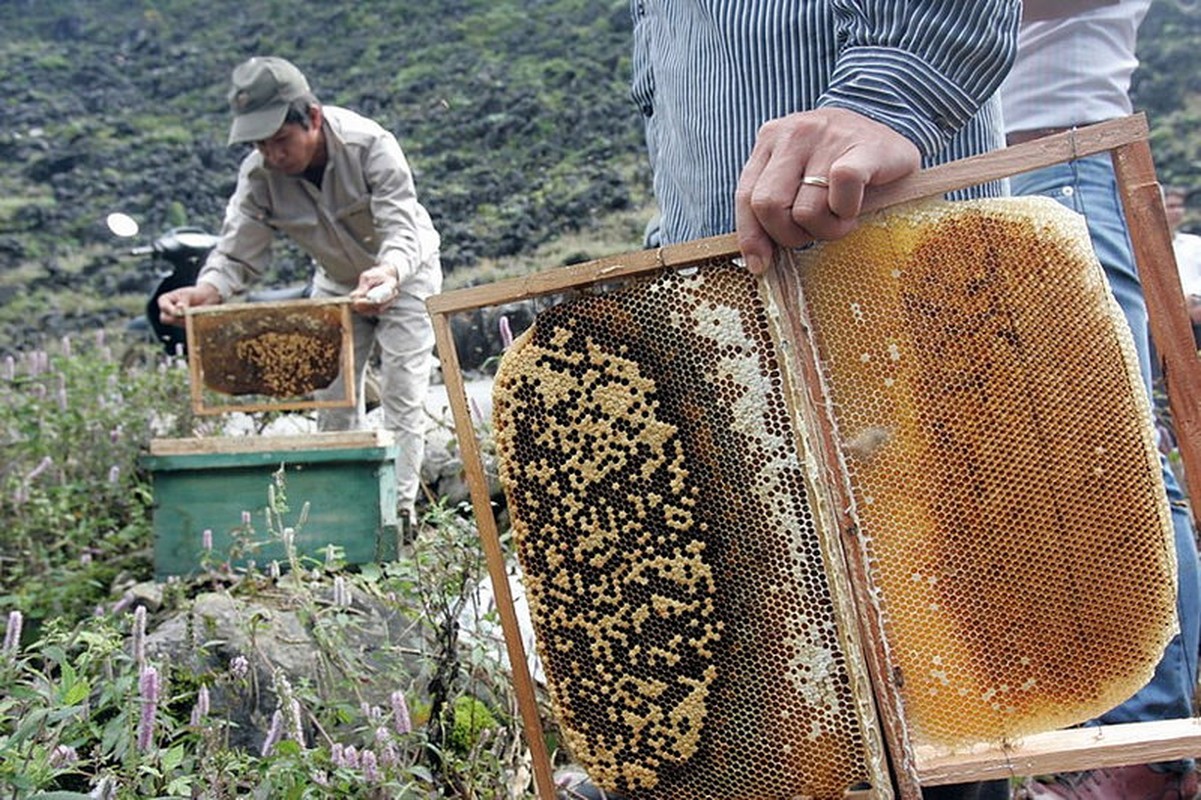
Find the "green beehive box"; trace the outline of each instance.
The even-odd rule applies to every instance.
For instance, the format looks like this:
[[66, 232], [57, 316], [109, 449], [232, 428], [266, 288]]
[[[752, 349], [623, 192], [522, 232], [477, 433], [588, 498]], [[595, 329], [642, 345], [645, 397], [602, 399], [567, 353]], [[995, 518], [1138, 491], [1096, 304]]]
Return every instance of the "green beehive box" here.
[[[340, 546], [349, 564], [395, 559], [397, 552], [398, 529], [396, 508], [395, 459], [398, 450], [389, 431], [357, 431], [286, 436], [251, 436], [152, 440], [149, 453], [140, 460], [151, 476], [154, 500], [153, 517], [155, 578], [197, 573], [205, 557], [203, 531], [212, 530], [213, 548], [209, 561], [243, 566], [252, 559], [263, 569], [272, 559], [287, 565], [284, 544], [268, 530], [265, 512], [276, 473], [283, 467], [283, 493], [288, 509], [282, 516], [284, 526], [296, 527], [303, 504], [309, 503], [309, 515], [294, 537], [300, 555], [321, 558], [328, 544]], [[257, 548], [247, 553], [242, 545], [243, 512], [249, 512]]]

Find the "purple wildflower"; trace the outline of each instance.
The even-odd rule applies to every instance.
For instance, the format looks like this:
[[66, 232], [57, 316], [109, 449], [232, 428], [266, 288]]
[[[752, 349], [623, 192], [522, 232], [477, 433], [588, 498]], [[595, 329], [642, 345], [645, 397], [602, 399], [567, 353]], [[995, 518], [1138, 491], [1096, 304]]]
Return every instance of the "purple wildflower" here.
[[15, 654], [19, 651], [23, 624], [23, 613], [19, 610], [14, 610], [9, 613], [6, 629], [3, 647], [0, 648], [0, 652], [7, 654]]
[[506, 351], [513, 343], [513, 336], [509, 320], [507, 315], [502, 315], [499, 320], [499, 331], [503, 347]]
[[191, 723], [193, 727], [198, 726], [209, 713], [210, 709], [210, 694], [207, 686], [203, 685], [198, 690], [196, 701], [191, 712]]
[[345, 580], [343, 576], [339, 575], [334, 577], [333, 586], [333, 603], [336, 608], [348, 608], [352, 605], [350, 593], [347, 588]]
[[15, 380], [16, 374], [16, 369], [15, 360], [12, 355], [7, 355], [4, 360], [4, 368], [3, 373], [5, 380], [11, 382]]
[[117, 614], [123, 613], [134, 602], [135, 598], [132, 592], [125, 592], [119, 600], [114, 605], [112, 609], [112, 613]]
[[271, 755], [282, 734], [283, 722], [283, 716], [281, 711], [277, 709], [273, 714], [272, 721], [265, 740], [262, 747], [261, 754], [264, 757]]
[[305, 741], [302, 724], [301, 711], [301, 703], [297, 700], [293, 698], [289, 704], [289, 718], [290, 736], [300, 745], [302, 749], [305, 747]]
[[343, 752], [343, 765], [348, 768], [353, 769], [359, 768], [360, 764], [359, 755], [357, 749], [354, 745], [348, 745]]
[[205, 552], [211, 552], [213, 549], [213, 534], [212, 529], [207, 528], [202, 531], [202, 547]]
[[242, 525], [246, 527], [250, 526], [251, 522], [251, 512], [244, 510], [241, 514]]
[[134, 616], [132, 632], [132, 650], [134, 659], [137, 664], [145, 664], [145, 649], [146, 627], [147, 614], [146, 607], [142, 605], [138, 605], [134, 611]]
[[139, 751], [146, 752], [150, 750], [153, 745], [154, 728], [159, 696], [159, 679], [157, 671], [153, 665], [145, 665], [142, 669], [139, 681], [141, 712], [137, 733], [137, 746]]
[[117, 464], [110, 467], [108, 475], [108, 483], [111, 485], [118, 485], [120, 478], [120, 468]]
[[49, 759], [51, 766], [58, 768], [63, 768], [71, 766], [78, 762], [79, 758], [78, 753], [75, 748], [69, 745], [62, 744], [58, 744], [50, 754]]
[[344, 748], [342, 744], [338, 742], [334, 742], [331, 747], [331, 762], [337, 767], [341, 767], [345, 766], [344, 755]]
[[370, 750], [365, 750], [362, 754], [360, 760], [363, 773], [365, 780], [370, 783], [375, 783], [379, 781], [380, 775], [377, 766], [377, 759], [375, 753]]
[[379, 759], [380, 765], [386, 768], [397, 765], [400, 761], [399, 752], [393, 743], [389, 741], [382, 744]]
[[390, 698], [393, 712], [393, 726], [397, 733], [401, 735], [405, 735], [411, 731], [411, 721], [406, 699], [403, 691], [397, 690], [392, 693]]
[[248, 659], [241, 655], [237, 655], [231, 660], [229, 667], [231, 676], [236, 680], [241, 680], [247, 677], [250, 667]]

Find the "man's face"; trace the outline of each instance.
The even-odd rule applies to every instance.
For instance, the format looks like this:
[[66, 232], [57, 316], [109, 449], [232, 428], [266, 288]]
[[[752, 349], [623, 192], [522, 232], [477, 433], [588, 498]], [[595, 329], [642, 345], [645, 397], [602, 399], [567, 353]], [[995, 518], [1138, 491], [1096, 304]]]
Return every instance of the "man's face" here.
[[323, 146], [321, 131], [321, 113], [319, 108], [315, 106], [310, 109], [310, 124], [307, 129], [296, 123], [285, 123], [273, 136], [255, 143], [256, 149], [261, 153], [268, 168], [290, 175], [301, 175], [315, 161]]

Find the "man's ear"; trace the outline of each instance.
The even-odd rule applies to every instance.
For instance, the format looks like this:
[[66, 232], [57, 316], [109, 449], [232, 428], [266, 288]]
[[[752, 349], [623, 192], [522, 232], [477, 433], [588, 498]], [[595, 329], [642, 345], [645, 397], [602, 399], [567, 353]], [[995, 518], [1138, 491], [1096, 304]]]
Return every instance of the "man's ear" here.
[[323, 122], [323, 112], [321, 106], [316, 103], [312, 103], [309, 108], [309, 114], [310, 128], [314, 130], [320, 130]]

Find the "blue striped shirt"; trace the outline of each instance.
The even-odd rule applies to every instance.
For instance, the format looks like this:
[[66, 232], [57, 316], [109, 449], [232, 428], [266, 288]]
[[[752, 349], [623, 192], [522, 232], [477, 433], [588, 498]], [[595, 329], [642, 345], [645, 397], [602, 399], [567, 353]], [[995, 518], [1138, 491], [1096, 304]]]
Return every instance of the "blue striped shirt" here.
[[[758, 128], [767, 120], [818, 107], [838, 107], [855, 111], [892, 127], [915, 143], [928, 164], [960, 158], [1003, 146], [999, 101], [993, 93], [1011, 65], [1016, 47], [1020, 0], [635, 0], [631, 0], [634, 28], [632, 97], [643, 114], [664, 243], [728, 233], [734, 225], [733, 195], [741, 169], [752, 149]], [[1000, 186], [990, 185], [964, 193], [975, 196], [1000, 193]]]

